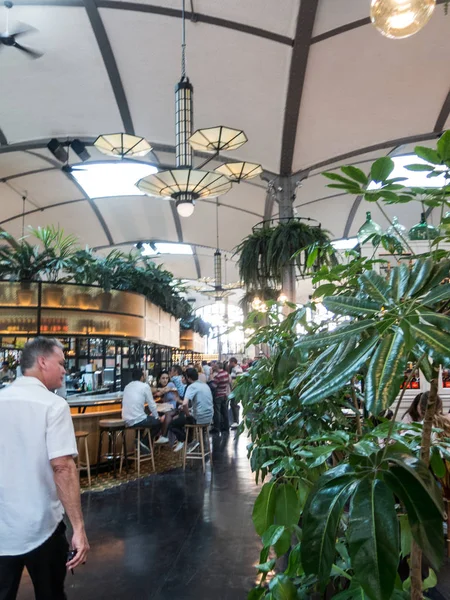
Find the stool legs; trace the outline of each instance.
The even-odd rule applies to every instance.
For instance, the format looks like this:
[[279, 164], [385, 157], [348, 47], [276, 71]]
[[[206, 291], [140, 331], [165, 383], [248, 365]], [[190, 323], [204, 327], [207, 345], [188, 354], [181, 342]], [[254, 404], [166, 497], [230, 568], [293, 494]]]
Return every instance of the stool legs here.
[[203, 470], [204, 474], [206, 469], [205, 464], [205, 460], [204, 441], [203, 431], [204, 430], [200, 429], [197, 432], [199, 437], [201, 452], [202, 464]]
[[[91, 476], [90, 465], [89, 454], [87, 436], [84, 439], [85, 460], [86, 461], [85, 466], [87, 472], [88, 482], [89, 487], [91, 487]], [[78, 464], [80, 464], [79, 457], [78, 458]]]
[[103, 437], [103, 430], [99, 430], [99, 440], [97, 456], [96, 471], [96, 476], [98, 477], [101, 458], [102, 443]]

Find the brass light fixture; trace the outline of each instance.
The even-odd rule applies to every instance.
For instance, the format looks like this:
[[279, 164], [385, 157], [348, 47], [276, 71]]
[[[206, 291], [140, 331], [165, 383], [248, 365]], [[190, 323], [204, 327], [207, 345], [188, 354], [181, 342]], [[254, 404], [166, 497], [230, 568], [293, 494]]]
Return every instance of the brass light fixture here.
[[374, 25], [384, 36], [394, 39], [400, 39], [408, 37], [416, 33], [427, 24], [432, 15], [436, 5], [436, 0], [372, 0], [370, 14], [371, 20]]
[[99, 151], [106, 155], [123, 158], [142, 157], [151, 151], [152, 147], [144, 138], [126, 133], [116, 133], [112, 134], [102, 134], [95, 140], [94, 145]]
[[[176, 167], [146, 177], [137, 182], [137, 187], [147, 195], [174, 199], [176, 203], [178, 213], [183, 217], [189, 217], [194, 211], [195, 201], [199, 198], [215, 197], [225, 194], [231, 189], [232, 183], [228, 175], [217, 171], [204, 170], [203, 167], [221, 150], [231, 150], [239, 147], [248, 140], [243, 131], [222, 126], [199, 130], [193, 134], [193, 87], [186, 75], [185, 54], [186, 50], [185, 31], [185, 0], [182, 0], [182, 45], [181, 78], [176, 87], [175, 94], [176, 129]], [[210, 158], [197, 169], [192, 167], [193, 149], [214, 152], [214, 156]]]

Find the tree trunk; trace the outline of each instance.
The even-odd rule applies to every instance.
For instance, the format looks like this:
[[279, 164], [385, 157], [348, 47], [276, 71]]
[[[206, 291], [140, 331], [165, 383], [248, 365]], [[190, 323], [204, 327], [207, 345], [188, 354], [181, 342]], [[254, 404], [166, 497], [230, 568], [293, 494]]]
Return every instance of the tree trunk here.
[[[431, 437], [433, 424], [436, 408], [436, 403], [438, 392], [438, 387], [439, 365], [434, 363], [433, 364], [434, 375], [431, 381], [430, 392], [424, 420], [422, 437], [421, 442], [421, 458], [429, 467], [430, 459]], [[413, 540], [411, 552], [411, 600], [420, 600], [423, 598], [422, 587], [422, 550]]]

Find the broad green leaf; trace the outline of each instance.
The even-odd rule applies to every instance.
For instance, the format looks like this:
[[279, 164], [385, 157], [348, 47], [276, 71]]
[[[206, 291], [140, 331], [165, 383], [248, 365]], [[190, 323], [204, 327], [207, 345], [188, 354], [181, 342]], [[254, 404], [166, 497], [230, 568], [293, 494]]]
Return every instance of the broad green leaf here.
[[439, 154], [433, 149], [421, 146], [416, 146], [414, 150], [415, 154], [420, 158], [432, 164], [437, 165], [441, 164], [441, 160]]
[[328, 444], [327, 445], [315, 447], [316, 448], [310, 448], [310, 451], [314, 458], [314, 460], [307, 466], [311, 469], [319, 466], [325, 462], [330, 457], [333, 452], [337, 447], [336, 445]]
[[389, 600], [393, 591], [399, 560], [399, 529], [395, 507], [395, 500], [391, 491], [383, 481], [366, 478], [359, 482], [351, 501], [348, 531], [349, 551], [356, 578], [368, 596], [374, 600]]
[[255, 502], [253, 509], [252, 517], [256, 532], [257, 532], [261, 537], [267, 529], [274, 523], [276, 490], [274, 482], [270, 482], [263, 485], [263, 486]]
[[330, 332], [327, 332], [304, 336], [298, 341], [296, 345], [305, 348], [311, 348], [327, 346], [336, 343], [347, 340], [367, 330], [373, 326], [373, 321], [369, 319], [365, 320], [353, 322], [349, 325], [343, 325]]
[[427, 578], [423, 581], [422, 585], [422, 589], [425, 591], [429, 589], [434, 588], [437, 584], [437, 578], [436, 573], [432, 570], [434, 569], [429, 569], [429, 574]]
[[275, 523], [288, 527], [292, 525], [298, 524], [300, 517], [299, 497], [295, 488], [289, 483], [283, 483], [278, 485], [276, 490], [275, 511]]
[[313, 298], [319, 298], [324, 296], [328, 296], [334, 293], [336, 286], [331, 283], [321, 284], [318, 288], [315, 289], [313, 294]]
[[423, 292], [431, 290], [436, 286], [437, 286], [445, 279], [449, 276], [450, 272], [450, 260], [443, 260], [434, 265], [433, 273], [431, 277], [427, 283]]
[[392, 296], [390, 290], [389, 285], [382, 276], [373, 271], [366, 271], [360, 276], [358, 281], [364, 290], [369, 296], [371, 300], [380, 302], [384, 305], [390, 304], [392, 300]]
[[368, 178], [362, 170], [356, 167], [352, 166], [342, 166], [341, 171], [346, 175], [352, 179], [363, 185], [367, 185], [369, 182]]
[[401, 537], [400, 535], [401, 543], [401, 557], [404, 558], [408, 556], [411, 552], [412, 534], [410, 526], [407, 515], [399, 515], [398, 518], [400, 523], [400, 527]]
[[408, 268], [404, 263], [399, 266], [395, 267], [391, 270], [390, 281], [391, 292], [394, 300], [398, 301], [402, 299], [405, 295], [408, 285], [410, 272]]
[[416, 325], [411, 322], [410, 327], [417, 340], [423, 342], [424, 345], [431, 349], [436, 351], [439, 354], [443, 356], [447, 356], [450, 348], [450, 335], [441, 331], [434, 327], [423, 324]]
[[301, 544], [297, 544], [291, 551], [289, 555], [288, 566], [286, 570], [285, 569], [285, 574], [290, 577], [295, 577], [303, 574], [303, 568], [301, 564]]
[[251, 590], [247, 596], [247, 600], [259, 600], [265, 596], [266, 592], [266, 588], [262, 587], [256, 587]]
[[341, 592], [336, 595], [333, 595], [333, 600], [367, 600], [368, 598], [363, 589], [359, 584], [354, 584], [348, 589]]
[[450, 317], [446, 315], [425, 309], [420, 309], [420, 318], [446, 332], [450, 332]]
[[437, 478], [441, 478], [445, 477], [446, 473], [446, 467], [438, 448], [434, 446], [431, 449], [430, 465], [434, 473]]
[[372, 165], [370, 175], [371, 180], [377, 183], [387, 180], [394, 169], [395, 165], [392, 159], [388, 157], [382, 157], [375, 161]]
[[343, 315], [353, 316], [374, 315], [380, 312], [381, 308], [381, 304], [368, 300], [360, 299], [350, 296], [342, 296], [338, 296], [324, 297], [323, 302], [324, 306], [330, 311], [336, 314]]
[[437, 142], [437, 150], [441, 159], [445, 162], [450, 160], [450, 131], [445, 131]]
[[288, 552], [291, 545], [291, 541], [292, 537], [289, 530], [285, 530], [277, 541], [274, 545], [275, 552], [278, 558], [284, 555]]
[[271, 560], [261, 564], [255, 565], [259, 572], [268, 573], [272, 570], [276, 563], [276, 559], [271, 559]]
[[374, 347], [377, 344], [379, 337], [376, 333], [372, 337], [362, 342], [342, 360], [336, 363], [334, 369], [323, 378], [318, 374], [319, 381], [312, 387], [301, 392], [300, 400], [306, 405], [313, 404], [341, 389], [362, 366], [366, 361], [372, 352]]
[[411, 272], [410, 279], [410, 284], [407, 293], [408, 297], [412, 296], [417, 292], [423, 288], [430, 277], [431, 277], [434, 265], [434, 261], [430, 258], [424, 260], [420, 259], [416, 261]]
[[427, 352], [425, 356], [423, 356], [425, 350], [419, 345], [415, 345], [412, 350], [412, 353], [416, 361], [420, 359], [420, 363], [419, 367], [428, 382], [434, 377], [434, 373], [431, 365], [429, 357]]
[[358, 194], [362, 191], [361, 190], [354, 181], [353, 183], [352, 181], [352, 185], [348, 184], [328, 184], [327, 186], [328, 188], [344, 190], [352, 194]]
[[415, 164], [405, 165], [404, 167], [406, 170], [416, 172], [425, 171], [429, 172], [434, 170], [434, 166], [432, 165], [425, 164], [421, 163], [419, 163]]
[[279, 574], [274, 577], [269, 584], [269, 588], [272, 594], [274, 600], [297, 600], [297, 589], [293, 582], [290, 578], [283, 574]]
[[322, 173], [322, 175], [327, 178], [331, 180], [338, 181], [349, 186], [354, 186], [356, 185], [354, 180], [346, 178], [341, 175], [337, 173], [331, 172], [326, 172]]
[[428, 293], [428, 294], [421, 299], [421, 304], [431, 306], [441, 301], [450, 299], [450, 284], [442, 284], [444, 285], [439, 285]]
[[285, 526], [273, 524], [266, 530], [262, 536], [262, 542], [265, 548], [275, 545], [280, 538], [283, 534], [285, 530]]
[[406, 367], [407, 359], [406, 348], [403, 331], [398, 328], [395, 334], [388, 334], [381, 342], [373, 355], [368, 368], [365, 387], [365, 401], [366, 407], [372, 414], [377, 415], [382, 411], [388, 409], [394, 401], [399, 392], [400, 385], [404, 378], [404, 371]]
[[342, 464], [328, 472], [319, 479], [310, 494], [303, 515], [303, 540], [301, 548], [301, 560], [305, 573], [317, 575], [322, 586], [326, 585], [329, 578], [336, 551], [335, 547], [337, 530], [343, 510], [356, 485], [355, 474], [349, 464]]
[[443, 526], [443, 505], [440, 491], [432, 475], [424, 463], [415, 457], [405, 456], [389, 456], [389, 461], [393, 463], [388, 471], [384, 472], [383, 476], [386, 482], [405, 507], [413, 536], [416, 541], [433, 567], [438, 570], [443, 560], [444, 546], [442, 542]]

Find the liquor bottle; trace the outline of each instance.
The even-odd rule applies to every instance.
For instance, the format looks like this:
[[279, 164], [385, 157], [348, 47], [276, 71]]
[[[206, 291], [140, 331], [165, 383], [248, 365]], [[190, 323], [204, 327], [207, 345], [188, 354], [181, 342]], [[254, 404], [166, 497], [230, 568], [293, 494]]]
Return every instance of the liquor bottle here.
[[382, 235], [382, 228], [376, 223], [372, 220], [370, 211], [366, 211], [366, 220], [359, 230], [357, 235], [359, 243], [363, 244], [368, 241], [369, 237], [375, 234], [378, 235]]
[[409, 232], [409, 236], [411, 241], [432, 240], [439, 236], [439, 230], [432, 225], [427, 224], [425, 212], [421, 213], [421, 218], [420, 222], [412, 227]]

